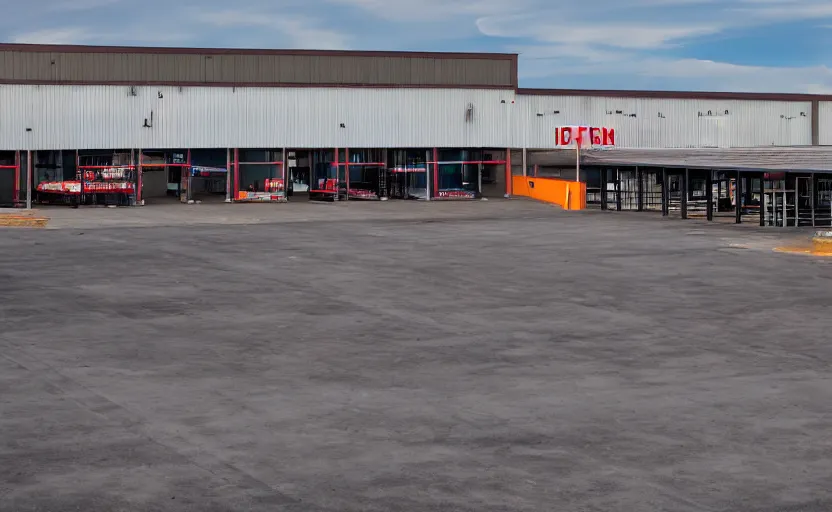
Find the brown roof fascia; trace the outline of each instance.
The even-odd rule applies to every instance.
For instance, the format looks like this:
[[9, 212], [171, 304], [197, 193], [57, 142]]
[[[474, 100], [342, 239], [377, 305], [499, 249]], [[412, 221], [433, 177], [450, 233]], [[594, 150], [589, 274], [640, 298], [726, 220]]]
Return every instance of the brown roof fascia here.
[[103, 81], [31, 80], [16, 80], [0, 79], [0, 85], [73, 85], [84, 86], [95, 85], [118, 86], [145, 86], [198, 87], [231, 88], [235, 87], [246, 88], [354, 88], [377, 89], [475, 89], [511, 91], [515, 88], [511, 84], [503, 85], [427, 84], [376, 84], [324, 83], [304, 83], [282, 82], [277, 83], [265, 82], [192, 82], [170, 81]]
[[669, 99], [733, 100], [782, 101], [832, 101], [832, 95], [824, 95], [785, 93], [722, 92], [678, 91], [645, 91], [623, 90], [590, 90], [568, 89], [540, 89], [518, 88], [516, 94], [529, 95], [552, 96], [573, 96], [596, 97]]
[[418, 52], [402, 51], [371, 51], [325, 50], [273, 49], [196, 48], [160, 47], [104, 46], [18, 44], [6, 43], [0, 45], [0, 51], [7, 51], [41, 53], [48, 52], [81, 53], [115, 53], [205, 55], [262, 55], [323, 56], [366, 57], [432, 58], [439, 59], [471, 59], [494, 60], [508, 60], [517, 61], [517, 54], [491, 53]]

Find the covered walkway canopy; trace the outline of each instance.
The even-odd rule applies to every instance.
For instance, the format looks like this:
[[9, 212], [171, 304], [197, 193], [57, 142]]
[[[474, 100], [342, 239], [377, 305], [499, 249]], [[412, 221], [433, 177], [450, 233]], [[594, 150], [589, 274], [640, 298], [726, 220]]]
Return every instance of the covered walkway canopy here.
[[[832, 146], [777, 147], [771, 146], [749, 148], [682, 148], [660, 149], [639, 149], [621, 148], [584, 150], [581, 154], [581, 164], [588, 166], [603, 166], [648, 167], [761, 171], [761, 170], [807, 172], [832, 172]], [[528, 166], [555, 167], [563, 168], [575, 166], [575, 150], [528, 150]]]
[[582, 153], [581, 163], [585, 165], [610, 165], [700, 169], [792, 171], [797, 172], [832, 172], [832, 146], [806, 147], [707, 148], [685, 149], [631, 149], [589, 150]]

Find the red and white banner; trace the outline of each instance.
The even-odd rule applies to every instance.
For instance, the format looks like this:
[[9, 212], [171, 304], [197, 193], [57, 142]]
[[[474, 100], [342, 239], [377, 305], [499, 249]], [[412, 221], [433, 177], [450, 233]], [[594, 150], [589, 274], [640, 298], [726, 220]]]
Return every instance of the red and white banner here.
[[86, 181], [102, 181], [129, 180], [133, 173], [133, 166], [95, 167], [87, 168], [82, 166], [81, 169], [84, 169], [84, 176]]
[[[130, 194], [135, 192], [135, 185], [130, 182], [84, 182], [84, 192], [91, 194], [105, 194], [109, 193]], [[43, 182], [37, 185], [37, 191], [44, 193], [72, 194], [80, 194], [81, 190], [81, 183], [77, 180], [71, 181]]]
[[475, 192], [471, 191], [463, 190], [439, 190], [437, 193], [437, 199], [474, 199], [476, 196]]
[[615, 146], [615, 131], [613, 128], [601, 127], [579, 126], [563, 126], [555, 128], [555, 145], [559, 147], [572, 147], [589, 148], [595, 146]]
[[375, 191], [363, 189], [349, 189], [349, 197], [359, 199], [378, 199], [378, 195]]
[[283, 193], [260, 192], [252, 191], [239, 191], [237, 195], [237, 201], [262, 202], [275, 202], [284, 201], [285, 197]]

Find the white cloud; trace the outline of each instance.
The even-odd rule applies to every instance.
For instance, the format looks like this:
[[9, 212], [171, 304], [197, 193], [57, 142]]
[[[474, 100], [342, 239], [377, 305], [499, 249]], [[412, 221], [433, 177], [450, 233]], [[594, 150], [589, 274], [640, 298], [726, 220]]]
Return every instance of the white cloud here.
[[446, 21], [450, 18], [462, 18], [470, 20], [483, 16], [515, 12], [519, 9], [533, 9], [537, 7], [539, 0], [515, 0], [511, 2], [504, 0], [423, 0], [419, 1], [411, 0], [324, 0], [328, 3], [360, 9], [376, 17], [388, 20], [403, 22]]
[[509, 48], [514, 52], [519, 53], [523, 61], [555, 61], [563, 59], [575, 59], [584, 60], [592, 62], [607, 62], [624, 59], [628, 59], [632, 57], [632, 53], [623, 51], [602, 49], [588, 45], [574, 44], [557, 44], [555, 45], [523, 46], [516, 46]]
[[[699, 59], [675, 59], [644, 56], [638, 53], [606, 52], [600, 51], [582, 52], [580, 47], [574, 50], [567, 47], [556, 47], [549, 54], [551, 58], [541, 57], [547, 54], [547, 48], [534, 48], [531, 54], [539, 57], [524, 58], [528, 53], [522, 53], [520, 65], [521, 80], [544, 77], [582, 77], [591, 82], [613, 78], [618, 83], [640, 80], [648, 82], [659, 79], [680, 89], [774, 92], [823, 93], [832, 90], [832, 68], [822, 65], [806, 67], [783, 67], [749, 66]], [[602, 86], [601, 88], [629, 88], [618, 86]]]
[[49, 4], [46, 8], [47, 11], [79, 11], [100, 8], [116, 4], [123, 0], [66, 0]]
[[102, 31], [97, 27], [65, 27], [61, 28], [47, 29], [17, 34], [11, 37], [11, 42], [25, 44], [61, 44], [72, 45], [107, 44], [111, 41], [117, 40], [124, 44], [169, 44], [187, 41], [189, 36], [184, 33], [153, 31], [131, 27], [127, 27], [122, 31], [116, 32]]
[[196, 13], [195, 18], [199, 22], [219, 27], [264, 27], [272, 29], [283, 37], [283, 43], [284, 47], [314, 49], [349, 49], [349, 36], [335, 30], [319, 27], [314, 20], [300, 16], [292, 16], [284, 14], [274, 14], [225, 10], [219, 11]]
[[822, 1], [806, 0], [756, 0], [748, 3], [757, 4], [752, 7], [744, 7], [735, 9], [738, 13], [760, 19], [777, 21], [823, 19], [832, 17], [832, 3], [827, 0]]
[[210, 11], [197, 11], [193, 12], [195, 21], [219, 27], [270, 26], [278, 19], [275, 15], [253, 12], [248, 12], [228, 9], [230, 10]]
[[276, 23], [276, 28], [282, 31], [291, 46], [296, 48], [317, 49], [330, 49], [341, 50], [350, 48], [348, 43], [349, 37], [339, 32], [329, 29], [319, 28], [302, 18], [283, 18]]
[[549, 16], [538, 16], [534, 17], [527, 15], [508, 17], [485, 17], [477, 20], [476, 25], [484, 35], [495, 37], [531, 37], [538, 41], [576, 45], [587, 44], [601, 44], [614, 47], [647, 49], [664, 47], [675, 41], [687, 38], [718, 33], [723, 28], [717, 24], [706, 25], [702, 24], [684, 25], [675, 24], [657, 25], [650, 25], [639, 22], [633, 23], [611, 22], [600, 20], [589, 23], [571, 22], [559, 19], [555, 12]]
[[78, 27], [71, 27], [67, 28], [51, 29], [38, 30], [13, 36], [11, 40], [13, 43], [30, 44], [83, 44], [94, 40], [93, 34], [88, 30]]
[[832, 84], [825, 85], [819, 84], [808, 84], [807, 89], [806, 87], [806, 92], [810, 94], [819, 94], [832, 95]]

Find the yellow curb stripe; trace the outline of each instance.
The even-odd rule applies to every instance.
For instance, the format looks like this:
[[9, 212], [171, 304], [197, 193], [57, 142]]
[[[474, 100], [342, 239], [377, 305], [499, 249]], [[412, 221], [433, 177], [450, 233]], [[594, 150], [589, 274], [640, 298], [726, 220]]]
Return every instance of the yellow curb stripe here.
[[49, 219], [44, 217], [38, 217], [15, 215], [4, 215], [0, 217], [0, 227], [45, 227]]

